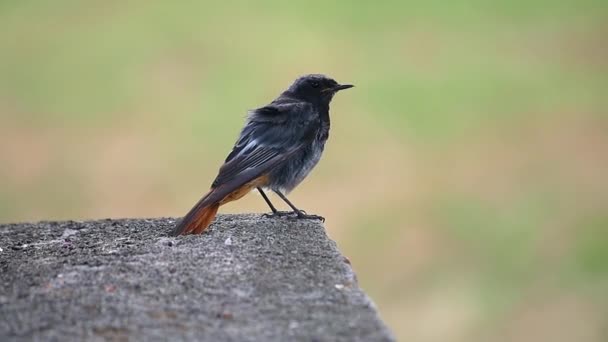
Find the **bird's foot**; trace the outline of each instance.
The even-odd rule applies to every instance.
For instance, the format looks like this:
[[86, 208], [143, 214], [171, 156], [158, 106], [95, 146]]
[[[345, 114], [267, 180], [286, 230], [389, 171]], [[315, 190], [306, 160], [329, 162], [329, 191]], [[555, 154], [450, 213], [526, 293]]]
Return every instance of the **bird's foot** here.
[[270, 213], [266, 213], [262, 215], [262, 217], [267, 218], [278, 218], [282, 217], [295, 215], [296, 214], [292, 211], [275, 211], [277, 212]]
[[296, 212], [295, 220], [296, 219], [300, 219], [315, 220], [319, 220], [323, 222], [325, 221], [325, 218], [321, 216], [312, 214], [307, 214], [305, 211], [301, 210], [300, 210]]

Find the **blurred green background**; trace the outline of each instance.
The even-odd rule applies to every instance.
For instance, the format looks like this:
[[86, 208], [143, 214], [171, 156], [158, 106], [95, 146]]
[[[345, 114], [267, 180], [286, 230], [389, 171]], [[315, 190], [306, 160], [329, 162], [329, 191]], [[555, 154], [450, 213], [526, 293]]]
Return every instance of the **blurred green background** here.
[[[159, 1], [48, 1], [4, 0], [0, 2], [0, 222], [49, 219], [182, 216], [206, 190], [236, 138], [247, 110], [268, 103], [302, 73], [324, 73], [358, 87], [338, 95], [332, 105], [332, 134], [323, 160], [303, 185], [290, 198], [307, 211], [325, 215], [328, 232], [352, 262], [361, 282], [400, 341], [608, 341], [608, 1], [394, 1], [372, 2], [338, 1], [179, 2]], [[256, 193], [223, 208], [223, 212], [266, 212], [265, 204]]]

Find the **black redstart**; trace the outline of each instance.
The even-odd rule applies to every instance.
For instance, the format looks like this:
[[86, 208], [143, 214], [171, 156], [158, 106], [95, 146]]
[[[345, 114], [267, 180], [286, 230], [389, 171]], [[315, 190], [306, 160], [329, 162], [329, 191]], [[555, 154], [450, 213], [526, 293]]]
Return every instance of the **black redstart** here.
[[[313, 74], [300, 77], [276, 99], [266, 106], [250, 111], [245, 124], [235, 145], [222, 166], [208, 193], [193, 207], [175, 227], [172, 235], [200, 234], [210, 225], [221, 205], [239, 199], [256, 187], [272, 211], [267, 217], [291, 215], [295, 218], [325, 220], [320, 216], [307, 214], [293, 205], [284, 195], [292, 190], [304, 179], [320, 160], [330, 130], [329, 104], [336, 92], [353, 87], [353, 85], [341, 85], [331, 78], [318, 74]], [[274, 192], [292, 208], [293, 212], [279, 212], [272, 204], [262, 188], [270, 189]]]

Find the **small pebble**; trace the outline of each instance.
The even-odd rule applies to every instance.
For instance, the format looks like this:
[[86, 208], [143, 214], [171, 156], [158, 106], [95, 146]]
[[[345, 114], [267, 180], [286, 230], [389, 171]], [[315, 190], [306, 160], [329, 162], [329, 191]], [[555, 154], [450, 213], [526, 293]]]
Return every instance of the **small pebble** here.
[[14, 250], [21, 250], [26, 248], [28, 246], [25, 244], [21, 245], [13, 245], [11, 248]]

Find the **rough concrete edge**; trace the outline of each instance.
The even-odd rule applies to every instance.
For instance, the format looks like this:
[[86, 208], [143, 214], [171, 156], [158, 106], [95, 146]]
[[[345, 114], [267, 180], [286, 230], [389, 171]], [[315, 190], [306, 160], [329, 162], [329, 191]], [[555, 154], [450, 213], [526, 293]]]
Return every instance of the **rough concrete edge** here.
[[[342, 263], [342, 268], [346, 276], [354, 282], [359, 290], [365, 303], [374, 311], [374, 317], [380, 324], [384, 331], [391, 340], [396, 341], [394, 334], [382, 318], [376, 304], [367, 293], [359, 284], [358, 277], [350, 260], [340, 250], [336, 241], [330, 237], [324, 223], [319, 221], [318, 225], [329, 242], [333, 249], [333, 252], [342, 257], [346, 262]], [[164, 220], [171, 221], [175, 223], [182, 219], [181, 217], [161, 216], [162, 217], [131, 217], [109, 218], [80, 219], [52, 220], [23, 221], [19, 222], [0, 222], [0, 232], [6, 231], [12, 226], [20, 226], [27, 225], [34, 226], [44, 224], [71, 223], [77, 224], [91, 222], [116, 221], [145, 220]], [[228, 217], [245, 219], [249, 218], [252, 219], [260, 214], [256, 213], [242, 213], [240, 214], [218, 214], [218, 217]], [[168, 229], [160, 234], [157, 238], [164, 239], [179, 239], [179, 237], [171, 236], [171, 229]]]

